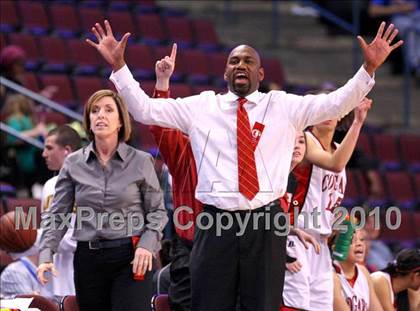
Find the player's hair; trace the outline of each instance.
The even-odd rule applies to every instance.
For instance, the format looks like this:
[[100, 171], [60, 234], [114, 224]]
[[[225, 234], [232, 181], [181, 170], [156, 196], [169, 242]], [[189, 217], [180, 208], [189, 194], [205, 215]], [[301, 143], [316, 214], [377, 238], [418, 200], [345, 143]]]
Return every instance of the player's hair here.
[[[388, 273], [391, 277], [391, 278], [399, 276], [405, 276], [412, 272], [416, 273], [420, 273], [420, 249], [402, 249], [397, 255], [396, 260], [391, 263], [384, 269], [381, 271]], [[396, 300], [397, 310], [408, 310], [409, 308], [408, 294], [407, 289], [400, 292], [396, 295]]]
[[73, 152], [74, 151], [75, 151], [81, 147], [81, 139], [79, 135], [73, 128], [68, 125], [62, 125], [53, 129], [48, 133], [47, 137], [55, 135], [57, 137], [56, 138], [55, 142], [62, 147], [64, 147], [69, 146]]
[[392, 276], [391, 277], [408, 275], [411, 272], [420, 272], [420, 249], [402, 249], [397, 255], [396, 260], [391, 263], [389, 263], [387, 267], [382, 271], [388, 273]]

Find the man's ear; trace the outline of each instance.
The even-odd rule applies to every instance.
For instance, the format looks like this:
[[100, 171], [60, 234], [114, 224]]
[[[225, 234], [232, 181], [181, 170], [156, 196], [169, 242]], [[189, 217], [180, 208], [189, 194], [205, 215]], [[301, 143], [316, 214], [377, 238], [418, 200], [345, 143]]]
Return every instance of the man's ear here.
[[65, 148], [65, 154], [66, 156], [72, 152], [72, 150], [70, 146], [67, 145], [63, 148]]
[[265, 68], [261, 67], [259, 69], [259, 76], [258, 78], [260, 82], [263, 81], [265, 76], [264, 69]]

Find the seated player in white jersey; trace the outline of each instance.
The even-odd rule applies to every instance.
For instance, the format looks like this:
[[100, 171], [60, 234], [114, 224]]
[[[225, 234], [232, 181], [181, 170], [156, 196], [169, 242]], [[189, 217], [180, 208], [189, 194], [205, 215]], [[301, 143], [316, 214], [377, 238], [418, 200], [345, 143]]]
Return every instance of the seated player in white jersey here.
[[330, 120], [314, 126], [311, 131], [306, 132], [306, 144], [307, 148], [304, 161], [292, 171], [297, 181], [297, 187], [291, 199], [289, 211], [291, 215], [291, 223], [311, 234], [317, 239], [321, 246], [320, 255], [316, 254], [313, 248], [306, 249], [294, 236], [288, 237], [287, 251], [288, 255], [297, 259], [292, 269], [286, 271], [283, 295], [284, 305], [280, 310], [312, 310], [333, 311], [333, 278], [330, 253], [327, 243], [327, 239], [332, 232], [333, 212], [335, 208], [339, 206], [344, 196], [344, 191], [346, 183], [345, 166], [350, 158], [355, 146], [362, 126], [372, 101], [365, 98], [355, 110], [354, 120], [343, 141], [339, 146], [332, 141], [338, 120]]
[[[49, 284], [45, 286], [50, 287], [55, 298], [60, 301], [62, 297], [69, 295], [75, 295], [75, 289], [73, 277], [73, 256], [77, 243], [72, 238], [75, 222], [75, 215], [73, 215], [71, 221], [71, 226], [64, 236], [59, 245], [57, 252], [54, 256], [54, 260], [55, 268], [53, 272], [54, 276]], [[45, 142], [44, 149], [42, 155], [46, 162], [48, 169], [52, 171], [59, 171], [63, 164], [64, 160], [68, 155], [81, 147], [81, 139], [79, 135], [74, 129], [67, 125], [62, 125], [48, 132]], [[48, 180], [44, 186], [42, 194], [42, 208], [43, 212], [48, 212], [55, 192], [55, 187], [58, 177], [58, 175]], [[43, 235], [40, 242], [43, 242]], [[44, 213], [45, 217], [48, 213]]]
[[342, 261], [334, 261], [334, 310], [347, 311], [381, 311], [383, 310], [377, 297], [373, 287], [369, 272], [363, 264], [366, 252], [365, 237], [365, 233], [363, 229], [357, 229], [353, 235], [352, 242], [349, 249], [347, 259]]
[[383, 270], [372, 273], [371, 276], [375, 291], [383, 308], [384, 311], [416, 311], [420, 310], [420, 249], [404, 249], [398, 253], [395, 261], [391, 263]]

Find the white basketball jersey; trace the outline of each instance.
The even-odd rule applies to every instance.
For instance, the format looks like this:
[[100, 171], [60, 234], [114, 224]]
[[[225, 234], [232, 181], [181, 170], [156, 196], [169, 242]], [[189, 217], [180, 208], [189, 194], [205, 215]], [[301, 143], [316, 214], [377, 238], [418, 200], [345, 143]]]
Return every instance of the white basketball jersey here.
[[[53, 258], [54, 265], [58, 273], [58, 276], [52, 278], [51, 282], [53, 294], [57, 296], [75, 295], [75, 290], [73, 274], [73, 259], [75, 250], [77, 245], [76, 241], [72, 239], [75, 223], [75, 214], [73, 214], [71, 220], [71, 226], [63, 237]], [[55, 176], [47, 181], [44, 186], [41, 205], [43, 211], [48, 211], [52, 202], [52, 199], [55, 193], [55, 186], [59, 176]]]
[[356, 264], [356, 279], [353, 285], [346, 278], [337, 262], [334, 262], [334, 267], [339, 277], [342, 289], [342, 292], [347, 304], [349, 305], [351, 311], [365, 311], [369, 310], [370, 299], [369, 294], [369, 284], [366, 276], [360, 268], [358, 264]]
[[[298, 184], [298, 188], [304, 186], [306, 190], [299, 190], [295, 193], [300, 197], [292, 198], [292, 205], [298, 205], [302, 207], [298, 217], [298, 227], [324, 235], [330, 235], [332, 232], [333, 216], [333, 212], [336, 207], [340, 206], [343, 198], [346, 185], [346, 178], [345, 169], [338, 173], [326, 170], [311, 164], [303, 164], [296, 167], [294, 171]], [[324, 149], [316, 137], [311, 132], [307, 132], [307, 139], [311, 139], [319, 146]]]

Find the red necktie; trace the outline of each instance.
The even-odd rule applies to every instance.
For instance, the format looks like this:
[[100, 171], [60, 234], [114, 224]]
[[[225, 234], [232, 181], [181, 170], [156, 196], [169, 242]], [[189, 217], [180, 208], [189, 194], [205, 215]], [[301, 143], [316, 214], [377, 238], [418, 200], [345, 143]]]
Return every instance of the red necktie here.
[[238, 163], [238, 172], [239, 192], [251, 201], [259, 191], [259, 186], [254, 153], [255, 148], [253, 143], [249, 119], [246, 111], [243, 106], [248, 101], [244, 98], [238, 98], [237, 123], [237, 141]]

